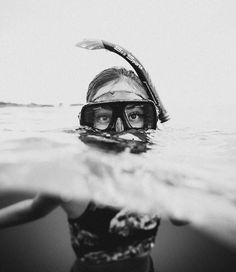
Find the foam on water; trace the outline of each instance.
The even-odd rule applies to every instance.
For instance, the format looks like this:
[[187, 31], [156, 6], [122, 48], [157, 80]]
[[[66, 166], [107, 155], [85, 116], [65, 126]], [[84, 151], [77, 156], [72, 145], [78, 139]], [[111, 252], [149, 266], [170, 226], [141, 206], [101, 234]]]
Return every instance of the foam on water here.
[[236, 134], [234, 128], [217, 130], [215, 126], [198, 126], [197, 121], [193, 127], [178, 122], [174, 119], [172, 123], [161, 130], [143, 135], [124, 134], [119, 138], [106, 137], [102, 144], [97, 135], [87, 134], [77, 130], [76, 118], [79, 108], [44, 108], [39, 110], [24, 108], [9, 108], [1, 109], [0, 118], [0, 187], [1, 191], [17, 190], [35, 192], [42, 191], [61, 195], [65, 200], [74, 199], [93, 199], [102, 203], [126, 207], [141, 212], [159, 213], [164, 217], [172, 217], [188, 220], [195, 226], [218, 238], [222, 239], [228, 244], [236, 248], [236, 191], [234, 166], [236, 161]]

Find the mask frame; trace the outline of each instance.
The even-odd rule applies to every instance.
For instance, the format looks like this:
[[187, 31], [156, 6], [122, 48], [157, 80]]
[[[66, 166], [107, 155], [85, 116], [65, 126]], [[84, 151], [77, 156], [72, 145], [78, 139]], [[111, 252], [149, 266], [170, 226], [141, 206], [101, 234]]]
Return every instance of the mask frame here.
[[[115, 131], [115, 128], [118, 117], [123, 121], [124, 130], [135, 129], [141, 129], [145, 130], [150, 129], [157, 129], [158, 114], [158, 110], [153, 101], [149, 100], [133, 100], [125, 101], [121, 100], [118, 101], [93, 102], [86, 104], [82, 107], [81, 111], [78, 117], [79, 117], [80, 125], [85, 126], [91, 127], [103, 131]], [[143, 127], [134, 127], [130, 122], [127, 115], [126, 110], [127, 112], [127, 107], [140, 107], [143, 111], [142, 115], [144, 116], [144, 122]], [[108, 125], [104, 129], [96, 128], [94, 124], [95, 124], [95, 112], [98, 108], [107, 109], [111, 110], [111, 116], [110, 114], [111, 119]]]

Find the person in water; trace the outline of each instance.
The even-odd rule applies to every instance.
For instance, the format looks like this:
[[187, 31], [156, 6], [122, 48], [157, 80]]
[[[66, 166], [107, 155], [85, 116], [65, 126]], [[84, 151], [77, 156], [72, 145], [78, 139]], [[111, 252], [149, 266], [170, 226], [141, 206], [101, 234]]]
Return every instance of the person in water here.
[[[40, 193], [35, 198], [22, 201], [4, 208], [0, 210], [0, 228], [4, 228], [36, 220], [46, 215], [59, 206], [64, 210], [67, 216], [70, 229], [71, 239], [72, 246], [76, 255], [76, 260], [71, 270], [72, 272], [97, 271], [95, 272], [118, 271], [129, 272], [133, 271], [138, 272], [150, 272], [154, 271], [153, 263], [150, 254], [152, 248], [153, 248], [160, 220], [158, 215], [139, 214], [125, 209], [119, 209], [115, 207], [101, 205], [92, 201], [82, 203], [74, 200], [67, 201], [62, 198]], [[140, 79], [135, 73], [124, 68], [119, 68], [113, 67], [103, 71], [96, 76], [89, 85], [87, 96], [87, 103], [82, 109], [80, 115], [80, 124], [83, 126], [88, 126], [98, 131], [105, 131], [115, 133], [121, 133], [131, 129], [140, 130], [156, 129], [160, 111], [158, 109], [150, 98]], [[185, 222], [172, 220], [173, 223], [180, 225]]]

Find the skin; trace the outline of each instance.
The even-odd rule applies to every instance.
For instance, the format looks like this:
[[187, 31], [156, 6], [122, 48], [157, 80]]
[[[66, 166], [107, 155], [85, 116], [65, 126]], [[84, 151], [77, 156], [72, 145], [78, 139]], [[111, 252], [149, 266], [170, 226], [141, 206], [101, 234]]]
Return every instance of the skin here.
[[[80, 202], [64, 200], [60, 197], [42, 194], [37, 194], [34, 198], [25, 200], [6, 207], [0, 210], [0, 229], [22, 224], [36, 220], [45, 216], [59, 206], [64, 210], [68, 218], [78, 218], [85, 210], [89, 202]], [[146, 99], [147, 96], [144, 90], [139, 88], [127, 80], [123, 79], [117, 82], [111, 82], [98, 90], [93, 100], [95, 102], [123, 100], [139, 100]], [[91, 271], [97, 271], [95, 272], [103, 271], [103, 272], [112, 270], [113, 271], [130, 271], [130, 263], [136, 272], [145, 270], [141, 270], [140, 262], [143, 258], [143, 265], [146, 266], [147, 259], [140, 257], [135, 259], [123, 261], [119, 261], [119, 264], [115, 263], [105, 265], [98, 265], [95, 267], [91, 268]], [[125, 130], [122, 121], [119, 117], [116, 122], [116, 133]], [[187, 223], [185, 222], [174, 219], [170, 220], [176, 225], [182, 225]]]

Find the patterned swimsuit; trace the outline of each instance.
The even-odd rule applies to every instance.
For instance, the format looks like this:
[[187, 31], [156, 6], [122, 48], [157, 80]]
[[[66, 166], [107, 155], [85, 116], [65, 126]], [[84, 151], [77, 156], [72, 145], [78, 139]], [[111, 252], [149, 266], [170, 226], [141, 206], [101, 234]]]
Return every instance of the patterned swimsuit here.
[[72, 245], [78, 259], [82, 262], [93, 264], [100, 264], [120, 260], [124, 260], [133, 257], [143, 256], [148, 254], [153, 246], [154, 246], [157, 230], [160, 223], [160, 218], [156, 216], [142, 215], [124, 210], [120, 211], [111, 207], [96, 205], [95, 203], [91, 202], [83, 214], [79, 218], [73, 219], [68, 219], [70, 228], [71, 239]]

